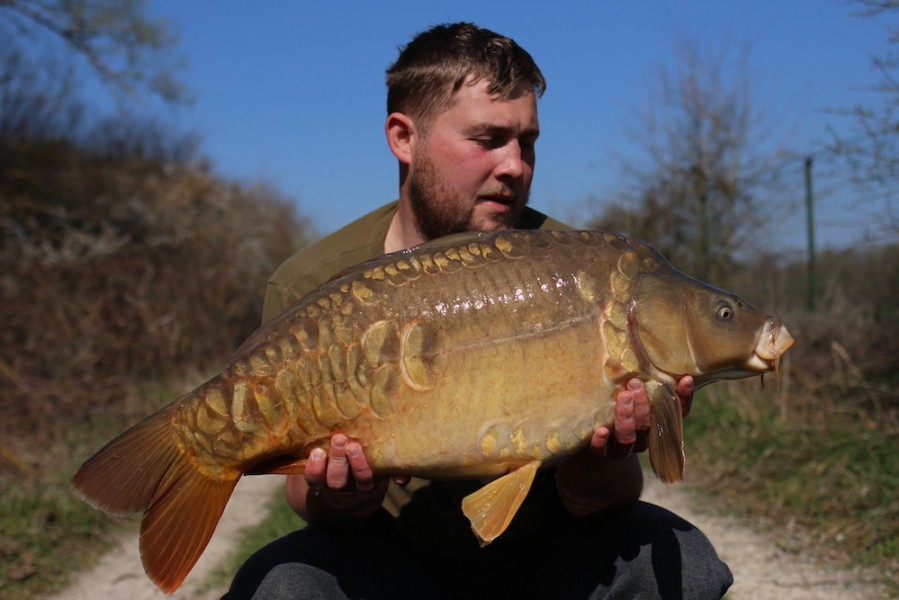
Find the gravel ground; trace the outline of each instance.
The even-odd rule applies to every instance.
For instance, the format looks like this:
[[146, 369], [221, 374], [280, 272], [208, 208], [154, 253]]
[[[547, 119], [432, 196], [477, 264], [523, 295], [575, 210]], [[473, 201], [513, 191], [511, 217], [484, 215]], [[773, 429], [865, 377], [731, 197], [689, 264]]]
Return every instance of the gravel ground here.
[[801, 544], [789, 544], [791, 552], [784, 551], [773, 534], [761, 532], [746, 522], [734, 517], [718, 515], [712, 507], [705, 507], [683, 488], [666, 486], [648, 474], [643, 499], [669, 509], [691, 522], [707, 535], [734, 574], [735, 582], [727, 596], [728, 600], [873, 600], [890, 597], [875, 573], [855, 569], [849, 570], [822, 562], [809, 552], [803, 552]]
[[[727, 596], [728, 600], [868, 600], [890, 597], [874, 574], [857, 570], [846, 570], [819, 561], [799, 548], [789, 552], [782, 549], [771, 534], [760, 532], [734, 517], [722, 516], [693, 499], [684, 488], [665, 486], [649, 475], [643, 499], [672, 510], [697, 526], [709, 537], [734, 573], [735, 584]], [[54, 600], [94, 600], [98, 598], [137, 600], [171, 599], [176, 600], [218, 600], [224, 589], [214, 589], [201, 594], [197, 591], [209, 572], [227, 556], [241, 530], [256, 524], [265, 516], [259, 509], [283, 483], [283, 478], [275, 476], [245, 477], [239, 484], [209, 545], [183, 586], [174, 595], [165, 595], [148, 580], [141, 567], [135, 533], [123, 536], [119, 546], [107, 554], [95, 568], [79, 575], [68, 589], [56, 596]]]

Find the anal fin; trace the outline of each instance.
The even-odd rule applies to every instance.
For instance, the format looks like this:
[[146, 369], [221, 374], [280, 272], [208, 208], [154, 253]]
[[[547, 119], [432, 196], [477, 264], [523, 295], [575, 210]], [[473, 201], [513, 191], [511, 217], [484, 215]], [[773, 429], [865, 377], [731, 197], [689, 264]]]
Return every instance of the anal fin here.
[[651, 427], [649, 437], [649, 455], [652, 468], [657, 477], [664, 482], [670, 484], [679, 482], [683, 479], [685, 459], [683, 445], [682, 410], [680, 400], [672, 391], [665, 387], [661, 387], [658, 394], [654, 395], [650, 401], [651, 417]]
[[289, 457], [282, 457], [255, 465], [244, 473], [246, 475], [252, 475], [273, 474], [282, 475], [301, 474], [305, 473], [307, 459], [297, 459]]
[[472, 528], [482, 547], [488, 544], [505, 531], [527, 495], [540, 465], [540, 461], [533, 461], [489, 483], [464, 498], [462, 502], [462, 510], [471, 523]]

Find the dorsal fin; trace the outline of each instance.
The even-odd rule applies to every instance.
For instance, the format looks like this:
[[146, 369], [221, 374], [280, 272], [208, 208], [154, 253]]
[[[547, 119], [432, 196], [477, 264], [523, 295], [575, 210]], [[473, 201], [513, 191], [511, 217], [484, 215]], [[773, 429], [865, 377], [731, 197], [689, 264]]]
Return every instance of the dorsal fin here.
[[427, 252], [433, 248], [438, 248], [445, 250], [453, 245], [465, 245], [474, 240], [480, 240], [495, 233], [493, 232], [467, 231], [448, 235], [425, 242], [407, 249], [400, 250], [371, 259], [349, 267], [340, 271], [329, 279], [328, 283], [352, 273], [366, 271], [376, 267], [392, 263], [411, 253]]
[[[470, 231], [453, 234], [432, 240], [411, 248], [384, 255], [347, 267], [331, 277], [318, 289], [307, 294], [305, 298], [317, 293], [320, 289], [343, 277], [362, 272], [398, 261], [404, 256], [412, 252], [427, 251], [435, 246], [445, 250], [449, 244], [464, 245], [471, 241], [478, 240], [493, 234], [489, 232]], [[273, 330], [277, 328], [281, 322], [289, 318], [293, 313], [293, 306], [283, 313], [267, 322], [253, 332], [235, 351], [231, 356], [229, 362], [233, 363], [261, 345]]]

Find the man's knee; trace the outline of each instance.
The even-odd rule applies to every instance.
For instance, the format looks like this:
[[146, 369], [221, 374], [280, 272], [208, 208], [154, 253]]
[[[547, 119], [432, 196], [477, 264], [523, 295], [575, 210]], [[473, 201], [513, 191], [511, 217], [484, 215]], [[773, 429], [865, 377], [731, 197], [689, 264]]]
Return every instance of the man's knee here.
[[733, 583], [733, 576], [728, 566], [720, 557], [710, 541], [700, 530], [694, 528], [687, 531], [678, 531], [677, 535], [683, 564], [682, 569], [681, 580], [684, 597], [717, 599], [722, 597], [727, 590]]
[[342, 600], [347, 598], [334, 575], [302, 563], [284, 563], [276, 566], [266, 574], [252, 595], [246, 596], [227, 596], [228, 600], [236, 600], [245, 598], [275, 600]]

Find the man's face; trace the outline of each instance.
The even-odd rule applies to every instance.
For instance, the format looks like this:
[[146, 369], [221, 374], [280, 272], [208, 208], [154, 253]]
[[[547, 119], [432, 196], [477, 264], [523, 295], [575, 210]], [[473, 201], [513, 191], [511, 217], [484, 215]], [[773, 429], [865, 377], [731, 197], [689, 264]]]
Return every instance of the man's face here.
[[503, 100], [493, 97], [486, 91], [487, 83], [482, 81], [472, 85], [464, 85], [456, 94], [450, 108], [437, 115], [413, 149], [409, 175], [409, 190], [411, 202], [421, 233], [428, 239], [462, 231], [510, 229], [516, 225], [527, 202], [535, 164], [535, 143], [539, 133], [535, 95], [531, 86], [523, 85], [508, 99]]

